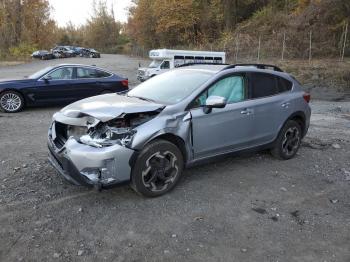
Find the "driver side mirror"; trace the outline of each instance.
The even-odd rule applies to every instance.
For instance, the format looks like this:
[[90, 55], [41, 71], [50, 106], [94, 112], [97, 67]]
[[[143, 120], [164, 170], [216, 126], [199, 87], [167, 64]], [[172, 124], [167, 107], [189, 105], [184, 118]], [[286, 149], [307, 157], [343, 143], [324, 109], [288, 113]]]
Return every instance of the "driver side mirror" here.
[[43, 76], [43, 80], [47, 83], [51, 80], [52, 80], [52, 77], [48, 75], [44, 77]]
[[224, 108], [226, 106], [227, 102], [226, 98], [219, 96], [211, 96], [206, 99], [206, 100], [204, 108], [203, 108], [205, 113], [207, 114], [211, 112], [212, 110], [212, 108]]

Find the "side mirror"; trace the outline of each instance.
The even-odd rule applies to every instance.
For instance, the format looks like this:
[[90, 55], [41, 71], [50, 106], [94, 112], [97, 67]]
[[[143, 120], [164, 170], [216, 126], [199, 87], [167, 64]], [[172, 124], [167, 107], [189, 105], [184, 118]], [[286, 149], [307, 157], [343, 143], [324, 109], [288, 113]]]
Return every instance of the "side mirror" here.
[[51, 79], [52, 81], [52, 77], [50, 76], [47, 76], [43, 77], [43, 79], [47, 84]]
[[211, 96], [206, 99], [206, 100], [204, 108], [204, 112], [207, 114], [211, 112], [212, 110], [212, 108], [224, 108], [226, 106], [227, 102], [226, 98], [219, 96]]

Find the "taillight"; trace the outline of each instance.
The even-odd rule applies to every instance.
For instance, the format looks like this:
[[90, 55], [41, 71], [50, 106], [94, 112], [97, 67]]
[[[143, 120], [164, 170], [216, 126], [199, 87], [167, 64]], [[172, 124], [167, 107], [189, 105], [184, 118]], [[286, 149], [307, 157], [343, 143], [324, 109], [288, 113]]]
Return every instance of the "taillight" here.
[[122, 80], [121, 82], [124, 87], [128, 87], [128, 79], [124, 79], [126, 80]]
[[308, 103], [310, 102], [311, 96], [309, 93], [304, 93], [303, 96], [304, 100]]

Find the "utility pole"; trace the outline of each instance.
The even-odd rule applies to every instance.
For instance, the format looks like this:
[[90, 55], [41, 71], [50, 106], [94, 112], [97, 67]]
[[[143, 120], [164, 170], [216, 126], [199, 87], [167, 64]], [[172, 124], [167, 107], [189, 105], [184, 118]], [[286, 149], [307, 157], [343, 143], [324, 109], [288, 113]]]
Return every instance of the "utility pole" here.
[[309, 47], [309, 63], [311, 63], [312, 55], [312, 32], [310, 29]]
[[345, 26], [344, 34], [344, 38], [342, 50], [341, 55], [341, 61], [344, 61], [344, 57], [346, 45], [347, 39], [348, 25], [348, 21]]
[[238, 57], [239, 43], [239, 34], [238, 33], [236, 40], [236, 44], [235, 57], [235, 61], [237, 64]]
[[283, 38], [282, 51], [281, 59], [283, 62], [284, 58], [285, 47], [286, 37], [286, 33], [284, 30]]
[[260, 59], [260, 55], [261, 41], [261, 35], [259, 35], [258, 43], [258, 47], [257, 60], [259, 63]]

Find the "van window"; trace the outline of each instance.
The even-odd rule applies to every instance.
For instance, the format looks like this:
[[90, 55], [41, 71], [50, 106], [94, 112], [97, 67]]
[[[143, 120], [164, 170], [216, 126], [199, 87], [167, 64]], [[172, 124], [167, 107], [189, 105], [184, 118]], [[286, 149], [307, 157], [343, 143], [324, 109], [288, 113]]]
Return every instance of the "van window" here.
[[195, 62], [198, 63], [203, 63], [204, 61], [204, 57], [200, 56], [196, 56], [195, 58]]
[[214, 59], [212, 58], [214, 57], [205, 57], [205, 62], [208, 63], [212, 63]]
[[192, 56], [185, 56], [185, 63], [194, 63], [194, 57]]
[[215, 57], [214, 60], [215, 58], [215, 63], [222, 63], [222, 58], [220, 57]]
[[170, 62], [168, 61], [164, 61], [161, 66], [161, 69], [170, 69]]
[[251, 76], [251, 88], [250, 97], [254, 99], [255, 98], [270, 96], [274, 95], [278, 93], [277, 82], [276, 76], [264, 73], [252, 73]]
[[185, 63], [185, 57], [183, 56], [174, 56], [174, 66], [177, 67]]

